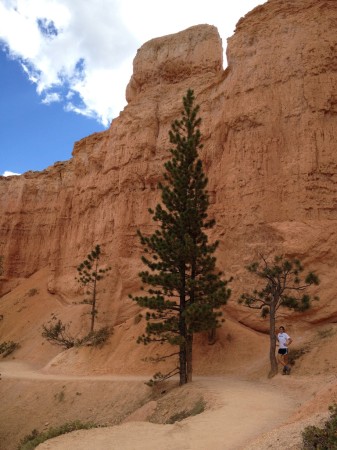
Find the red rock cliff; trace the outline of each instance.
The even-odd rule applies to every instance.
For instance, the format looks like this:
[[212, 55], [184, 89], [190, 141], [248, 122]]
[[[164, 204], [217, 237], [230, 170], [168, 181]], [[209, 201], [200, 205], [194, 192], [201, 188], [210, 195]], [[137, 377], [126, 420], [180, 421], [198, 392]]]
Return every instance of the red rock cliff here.
[[245, 265], [261, 252], [268, 254], [275, 252], [300, 257], [308, 268], [314, 268], [321, 277], [320, 301], [312, 312], [302, 317], [303, 321], [335, 320], [337, 308], [333, 303], [335, 292], [333, 285], [337, 260], [336, 220], [337, 216], [336, 174], [337, 102], [337, 5], [335, 0], [270, 0], [264, 5], [256, 8], [239, 21], [234, 36], [228, 40], [228, 68], [223, 69], [221, 40], [215, 27], [205, 25], [195, 26], [179, 33], [149, 41], [139, 49], [134, 60], [134, 72], [126, 90], [128, 105], [107, 131], [89, 136], [75, 144], [72, 160], [54, 165], [40, 173], [29, 172], [19, 177], [0, 178], [0, 252], [5, 258], [5, 278], [2, 289], [6, 292], [22, 279], [48, 267], [48, 290], [62, 297], [70, 305], [72, 296], [77, 289], [74, 279], [76, 266], [97, 242], [102, 245], [105, 260], [113, 266], [113, 273], [106, 284], [105, 303], [111, 314], [113, 324], [120, 323], [136, 309], [127, 299], [128, 293], [139, 288], [140, 247], [136, 234], [137, 227], [144, 232], [154, 230], [148, 210], [160, 200], [156, 188], [168, 151], [168, 132], [172, 120], [179, 116], [182, 97], [188, 88], [194, 89], [200, 110], [204, 148], [202, 157], [209, 180], [209, 189], [212, 201], [210, 213], [218, 223], [211, 236], [220, 240], [217, 265], [227, 274], [235, 276], [233, 298], [227, 308], [228, 314], [251, 326], [263, 327], [250, 312], [237, 306], [236, 299], [246, 282]]

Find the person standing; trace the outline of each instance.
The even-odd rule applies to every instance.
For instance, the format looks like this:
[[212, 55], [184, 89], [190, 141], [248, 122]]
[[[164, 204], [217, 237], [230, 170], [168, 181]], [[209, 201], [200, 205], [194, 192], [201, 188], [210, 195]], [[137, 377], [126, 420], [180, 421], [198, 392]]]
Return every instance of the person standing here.
[[278, 354], [278, 362], [283, 366], [283, 370], [282, 374], [285, 375], [289, 375], [291, 370], [291, 369], [288, 364], [288, 347], [292, 342], [292, 340], [290, 336], [285, 332], [285, 328], [282, 326], [279, 327], [279, 332], [277, 336], [278, 341], [279, 345]]

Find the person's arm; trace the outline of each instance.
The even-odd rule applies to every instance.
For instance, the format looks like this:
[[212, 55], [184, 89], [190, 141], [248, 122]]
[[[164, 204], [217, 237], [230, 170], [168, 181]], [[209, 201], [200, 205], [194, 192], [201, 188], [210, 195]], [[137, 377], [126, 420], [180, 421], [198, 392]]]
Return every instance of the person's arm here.
[[293, 342], [292, 338], [288, 337], [287, 342], [287, 346], [288, 346]]

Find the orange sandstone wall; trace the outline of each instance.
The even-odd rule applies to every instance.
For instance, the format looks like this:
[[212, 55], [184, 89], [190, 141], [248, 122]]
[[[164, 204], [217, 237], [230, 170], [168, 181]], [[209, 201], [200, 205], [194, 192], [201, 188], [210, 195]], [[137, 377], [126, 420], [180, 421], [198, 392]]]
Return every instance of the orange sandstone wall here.
[[112, 275], [106, 281], [101, 301], [111, 314], [115, 325], [136, 313], [137, 308], [127, 300], [128, 293], [139, 288], [140, 246], [135, 231], [151, 232], [154, 228], [148, 210], [160, 200], [156, 187], [168, 154], [168, 133], [172, 120], [180, 115], [182, 97], [188, 88], [194, 89], [200, 108], [204, 149], [201, 156], [208, 176], [211, 201], [210, 215], [215, 217], [217, 224], [211, 235], [211, 239], [219, 239], [218, 266], [229, 276], [234, 276], [232, 302], [226, 307], [228, 316], [256, 329], [264, 329], [265, 325], [252, 312], [237, 305], [236, 299], [249, 282], [244, 266], [262, 252], [267, 255], [274, 252], [300, 257], [309, 269], [315, 268], [321, 277], [320, 300], [313, 311], [300, 318], [292, 314], [292, 320], [305, 322], [334, 321], [337, 316], [334, 282], [337, 259], [336, 221], [337, 217], [336, 173], [337, 109], [337, 37], [336, 33], [337, 5], [334, 0], [269, 0], [266, 4], [256, 8], [239, 21], [234, 35], [228, 40], [227, 69], [223, 69], [221, 40], [215, 27], [199, 25], [173, 35], [151, 40], [139, 49], [134, 60], [134, 72], [126, 90], [128, 105], [106, 132], [94, 134], [75, 143], [72, 160], [54, 165], [42, 172], [29, 172], [19, 177], [0, 178], [0, 252], [5, 258], [5, 276], [1, 285], [4, 294], [23, 279], [42, 269], [48, 268], [48, 292], [59, 295], [71, 304], [71, 299], [79, 293], [74, 277], [76, 273], [75, 267], [95, 244], [102, 244], [105, 261], [113, 267]]

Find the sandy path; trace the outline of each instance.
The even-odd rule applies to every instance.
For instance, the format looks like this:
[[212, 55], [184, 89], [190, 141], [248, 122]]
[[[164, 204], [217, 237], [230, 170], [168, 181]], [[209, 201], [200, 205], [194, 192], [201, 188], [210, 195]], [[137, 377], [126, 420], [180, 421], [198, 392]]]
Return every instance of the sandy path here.
[[294, 409], [294, 400], [285, 397], [274, 388], [266, 385], [258, 386], [254, 383], [230, 379], [224, 378], [208, 378], [195, 381], [200, 385], [217, 396], [218, 402], [217, 408], [203, 413], [172, 425], [161, 425], [144, 422], [131, 422], [110, 428], [96, 429], [76, 432], [53, 439], [39, 446], [37, 450], [159, 450], [223, 450], [228, 449], [233, 450], [243, 448], [249, 441], [281, 424]]
[[0, 373], [3, 378], [18, 379], [41, 380], [57, 380], [72, 381], [76, 380], [97, 381], [126, 381], [124, 380], [133, 381], [144, 381], [149, 379], [149, 376], [139, 376], [107, 375], [88, 376], [68, 375], [50, 374], [42, 372], [38, 369], [34, 369], [26, 363], [17, 361], [8, 361], [4, 362], [0, 362]]
[[[281, 425], [298, 406], [298, 401], [293, 390], [284, 396], [285, 378], [278, 375], [273, 381], [260, 382], [240, 380], [229, 377], [204, 377], [196, 378], [195, 384], [203, 389], [214, 401], [214, 408], [196, 416], [191, 417], [171, 425], [162, 425], [145, 422], [129, 422], [116, 426], [75, 432], [52, 439], [38, 446], [38, 450], [171, 450], [223, 450], [227, 449], [232, 450], [243, 448], [260, 435]], [[44, 374], [21, 363], [15, 362], [0, 363], [0, 371], [3, 377], [42, 380], [86, 380], [141, 381], [142, 377], [102, 376], [82, 377]]]

